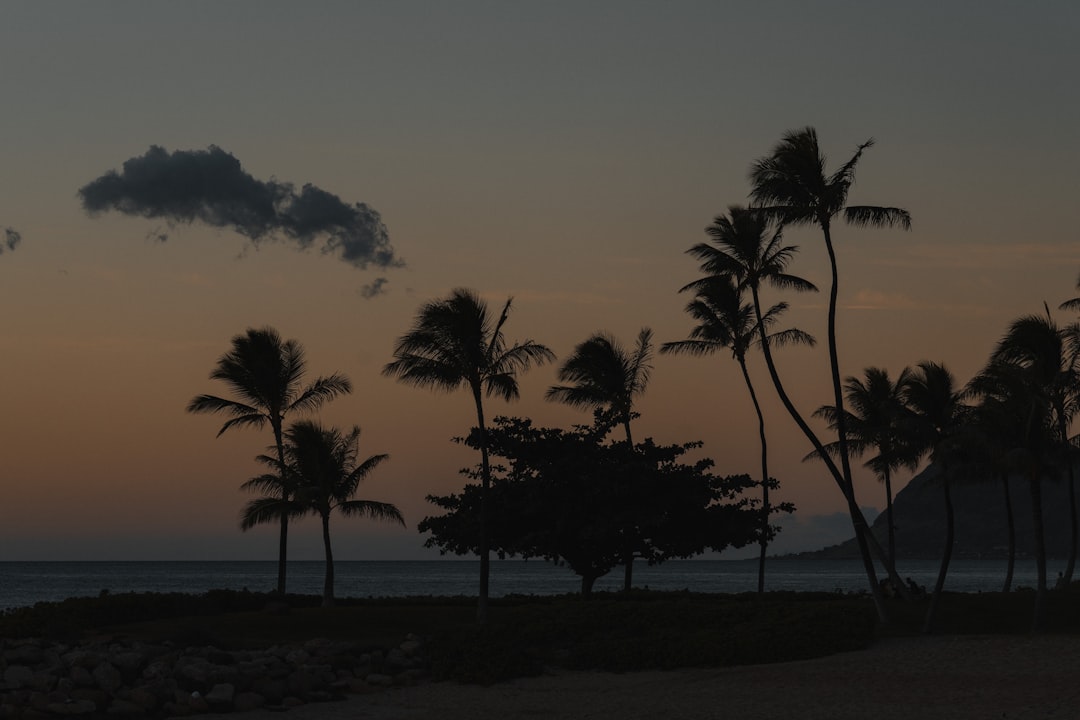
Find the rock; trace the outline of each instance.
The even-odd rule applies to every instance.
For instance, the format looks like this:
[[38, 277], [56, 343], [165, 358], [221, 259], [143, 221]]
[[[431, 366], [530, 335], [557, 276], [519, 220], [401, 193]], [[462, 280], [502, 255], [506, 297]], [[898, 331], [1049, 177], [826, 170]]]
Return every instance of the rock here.
[[50, 714], [66, 716], [73, 716], [88, 715], [97, 711], [97, 705], [93, 702], [89, 700], [75, 700], [65, 703], [52, 703], [48, 705], [46, 709]]
[[3, 679], [8, 688], [17, 688], [29, 687], [33, 684], [35, 674], [31, 667], [23, 665], [10, 665], [4, 670]]
[[117, 699], [112, 702], [106, 712], [111, 715], [130, 716], [141, 716], [145, 715], [146, 710], [136, 703], [126, 700]]
[[212, 689], [206, 694], [205, 698], [211, 710], [218, 711], [226, 710], [231, 708], [235, 694], [235, 687], [231, 684], [227, 683], [215, 684]]
[[365, 678], [366, 684], [379, 687], [388, 687], [394, 685], [394, 678], [390, 675], [378, 673], [371, 673]]
[[266, 703], [266, 698], [259, 694], [254, 692], [243, 692], [237, 694], [233, 701], [233, 707], [236, 712], [248, 712], [263, 707]]
[[301, 706], [305, 704], [301, 698], [293, 696], [286, 696], [282, 701], [281, 705], [287, 708], [297, 707]]
[[80, 665], [76, 665], [71, 668], [69, 675], [70, 680], [80, 687], [90, 687], [94, 686], [95, 682], [94, 678], [90, 670]]
[[95, 684], [101, 689], [109, 693], [113, 692], [123, 685], [123, 677], [120, 671], [110, 663], [106, 662], [98, 665], [92, 672]]

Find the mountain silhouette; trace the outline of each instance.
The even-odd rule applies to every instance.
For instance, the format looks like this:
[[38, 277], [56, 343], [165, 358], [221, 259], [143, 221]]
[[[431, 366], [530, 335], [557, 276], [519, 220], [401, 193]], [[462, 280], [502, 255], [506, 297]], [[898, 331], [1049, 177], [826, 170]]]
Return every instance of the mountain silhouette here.
[[[965, 482], [957, 481], [950, 483], [955, 511], [955, 540], [952, 557], [1006, 557], [1008, 550], [1008, 530], [1005, 495], [999, 478], [995, 481]], [[945, 512], [942, 487], [937, 479], [938, 468], [932, 465], [913, 478], [896, 496], [894, 502], [897, 554], [900, 559], [936, 559], [941, 557], [945, 535]], [[1042, 484], [1045, 536], [1047, 556], [1066, 557], [1069, 551], [1070, 535], [1068, 480], [1044, 480]], [[1015, 527], [1017, 557], [1034, 555], [1031, 500], [1028, 482], [1020, 476], [1013, 476], [1008, 480]], [[839, 558], [859, 558], [858, 546], [853, 538], [842, 543], [800, 556]], [[887, 536], [887, 516], [882, 512], [872, 524], [873, 533], [884, 546]]]

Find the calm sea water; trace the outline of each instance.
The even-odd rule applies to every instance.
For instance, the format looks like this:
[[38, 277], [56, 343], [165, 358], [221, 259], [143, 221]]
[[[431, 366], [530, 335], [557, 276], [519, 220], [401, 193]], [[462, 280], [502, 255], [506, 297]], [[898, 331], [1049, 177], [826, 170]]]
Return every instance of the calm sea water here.
[[[0, 562], [0, 609], [28, 606], [41, 601], [58, 601], [69, 597], [98, 596], [103, 589], [112, 592], [174, 592], [199, 593], [218, 588], [269, 592], [276, 584], [276, 562], [164, 562]], [[336, 565], [336, 593], [339, 597], [476, 596], [478, 577], [478, 561], [339, 561]], [[654, 589], [728, 593], [748, 592], [756, 589], [756, 562], [696, 560], [670, 562], [660, 566], [635, 565], [634, 586]], [[768, 590], [860, 592], [867, 586], [859, 561], [787, 559], [770, 559], [766, 578]], [[490, 590], [493, 597], [515, 594], [549, 595], [578, 592], [581, 583], [570, 570], [541, 561], [492, 561]], [[1005, 562], [1000, 560], [953, 560], [945, 589], [960, 592], [999, 591], [1004, 578]], [[288, 591], [306, 594], [321, 594], [323, 578], [323, 562], [314, 561], [289, 562]], [[909, 561], [897, 568], [901, 575], [931, 588], [936, 577], [937, 562]], [[1018, 561], [1013, 585], [1035, 585], [1035, 567], [1031, 559]], [[596, 582], [595, 590], [620, 590], [623, 572], [620, 568]], [[1054, 577], [1063, 563], [1050, 563], [1050, 576]]]

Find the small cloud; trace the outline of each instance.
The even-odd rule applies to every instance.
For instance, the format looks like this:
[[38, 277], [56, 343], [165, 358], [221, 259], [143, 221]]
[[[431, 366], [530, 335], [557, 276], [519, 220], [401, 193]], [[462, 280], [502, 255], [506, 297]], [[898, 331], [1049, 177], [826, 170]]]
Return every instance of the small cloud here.
[[7, 226], [4, 231], [4, 238], [3, 242], [0, 242], [0, 255], [4, 252], [5, 249], [9, 251], [14, 251], [21, 241], [21, 234], [12, 228]]
[[364, 299], [371, 299], [375, 297], [386, 293], [385, 287], [389, 281], [384, 277], [379, 277], [370, 283], [365, 285], [360, 288], [359, 293]]
[[[303, 250], [318, 245], [323, 253], [337, 255], [341, 260], [362, 269], [372, 265], [383, 269], [405, 265], [390, 244], [388, 232], [378, 212], [364, 203], [345, 203], [340, 197], [309, 183], [297, 190], [293, 184], [272, 179], [259, 181], [243, 169], [238, 159], [215, 145], [203, 150], [170, 152], [159, 146], [153, 146], [143, 155], [124, 161], [121, 171], [110, 170], [78, 190], [84, 210], [92, 215], [111, 210], [126, 215], [164, 221], [170, 227], [197, 222], [212, 227], [232, 230], [249, 239], [253, 245], [272, 239], [284, 240]], [[169, 234], [157, 227], [147, 236], [163, 243]]]

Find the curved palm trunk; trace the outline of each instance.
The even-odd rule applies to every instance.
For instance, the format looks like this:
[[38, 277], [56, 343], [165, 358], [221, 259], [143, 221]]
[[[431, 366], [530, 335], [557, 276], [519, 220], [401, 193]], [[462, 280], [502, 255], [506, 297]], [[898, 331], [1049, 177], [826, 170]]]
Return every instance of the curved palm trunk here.
[[895, 559], [891, 548], [889, 558], [884, 556], [878, 543], [858, 506], [855, 496], [848, 446], [848, 442], [838, 355], [838, 346], [836, 334], [836, 322], [838, 291], [838, 271], [835, 252], [831, 236], [830, 220], [827, 215], [819, 218], [830, 262], [831, 280], [827, 332], [830, 360], [830, 370], [834, 393], [834, 406], [839, 409], [836, 423], [838, 447], [842, 473], [842, 489], [845, 489], [857, 539], [864, 557], [869, 582], [876, 587], [877, 583], [869, 548], [873, 548], [884, 567], [894, 587], [906, 601], [910, 598], [907, 586], [900, 578], [895, 568]]
[[886, 512], [888, 535], [888, 555], [890, 563], [895, 567], [896, 561], [895, 527], [894, 523], [893, 504], [893, 494], [891, 488], [891, 474], [888, 468], [886, 468], [883, 476], [886, 492], [886, 502], [887, 500]]
[[768, 543], [769, 520], [771, 512], [769, 493], [769, 484], [767, 443], [763, 413], [758, 400], [744, 359], [737, 358], [757, 416], [759, 429], [762, 499], [762, 520], [758, 569], [757, 593], [764, 593], [765, 566]]
[[489, 577], [490, 573], [489, 530], [489, 500], [491, 480], [488, 446], [488, 436], [485, 424], [480, 385], [476, 383], [473, 387], [480, 437], [482, 462], [480, 522], [481, 530], [479, 544], [480, 566], [480, 578], [477, 611], [477, 622], [481, 625], [486, 625], [488, 617]]
[[[623, 592], [629, 592], [632, 588], [632, 583], [634, 556], [634, 548], [628, 537], [623, 551], [624, 573], [624, 581]], [[630, 420], [627, 416], [623, 421], [627, 442], [632, 452], [634, 447], [630, 425]]]
[[928, 611], [924, 623], [922, 631], [927, 634], [933, 632], [938, 607], [949, 567], [954, 540], [954, 514], [949, 483], [946, 469], [942, 467], [944, 496], [946, 512], [946, 536], [941, 565]]
[[1006, 575], [1002, 592], [1006, 593], [1010, 592], [1014, 571], [1016, 542], [1015, 541], [1015, 528], [1008, 474], [1006, 471], [1001, 474], [1004, 493], [1004, 497], [1007, 519], [1008, 545], [1008, 554]]
[[1032, 632], [1040, 632], [1043, 626], [1044, 618], [1047, 586], [1046, 569], [1046, 556], [1042, 507], [1041, 486], [1041, 474], [1039, 468], [1034, 468], [1029, 476], [1035, 540], [1037, 575], [1036, 599], [1033, 613]]
[[[888, 623], [888, 613], [869, 550], [868, 536], [872, 536], [865, 518], [855, 502], [853, 494], [844, 482], [842, 475], [818, 438], [802, 417], [786, 393], [774, 363], [765, 330], [757, 288], [751, 288], [756, 318], [761, 338], [761, 345], [771, 379], [785, 408], [803, 433], [811, 443], [839, 486], [847, 502], [855, 533], [857, 543], [867, 576], [871, 592], [880, 622]], [[887, 564], [891, 576], [895, 576], [895, 569]], [[893, 584], [900, 583], [898, 575]]]
[[[288, 513], [282, 513], [280, 522], [277, 593], [283, 596], [286, 591], [286, 573], [288, 529]], [[284, 455], [284, 446], [280, 416], [279, 414], [276, 420], [272, 422], [281, 479], [282, 493], [282, 499], [285, 504], [290, 500]]]
[[325, 571], [322, 607], [330, 607], [334, 605], [334, 564], [330, 538], [329, 523], [329, 512], [321, 512], [322, 526], [322, 532], [325, 554]]

